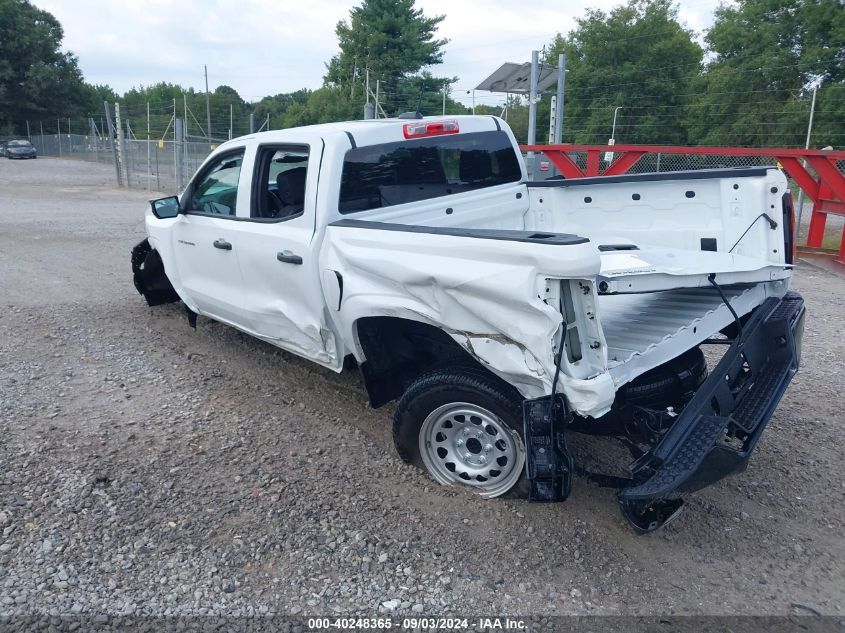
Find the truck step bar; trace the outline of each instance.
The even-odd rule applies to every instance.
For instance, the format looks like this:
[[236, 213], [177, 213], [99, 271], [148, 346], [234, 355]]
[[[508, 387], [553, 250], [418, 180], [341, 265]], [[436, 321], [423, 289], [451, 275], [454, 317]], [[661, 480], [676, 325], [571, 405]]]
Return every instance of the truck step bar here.
[[632, 466], [633, 479], [639, 483], [621, 491], [620, 499], [627, 501], [663, 500], [674, 493], [698, 490], [728, 475], [744, 470], [750, 455], [798, 367], [803, 330], [804, 302], [798, 293], [789, 293], [783, 299], [769, 298], [755, 312], [737, 339], [731, 346], [658, 445]]
[[[618, 498], [623, 515], [637, 532], [644, 533], [657, 529], [678, 515], [683, 505], [682, 494], [695, 491], [746, 468], [750, 456], [799, 365], [805, 313], [803, 297], [791, 291], [782, 298], [769, 298], [757, 309], [711, 373], [657, 445], [632, 464], [630, 481], [606, 476], [607, 485], [620, 488]], [[532, 468], [532, 453], [548, 443], [549, 424], [542, 425], [550, 410], [548, 397], [526, 402], [524, 407], [526, 444], [529, 448], [529, 475], [534, 495], [536, 478], [538, 494], [547, 489], [550, 469]], [[555, 457], [566, 460], [565, 443], [557, 439]], [[573, 471], [558, 465], [558, 478]], [[565, 495], [537, 500], [564, 500], [569, 491]], [[592, 478], [601, 483], [602, 475]]]

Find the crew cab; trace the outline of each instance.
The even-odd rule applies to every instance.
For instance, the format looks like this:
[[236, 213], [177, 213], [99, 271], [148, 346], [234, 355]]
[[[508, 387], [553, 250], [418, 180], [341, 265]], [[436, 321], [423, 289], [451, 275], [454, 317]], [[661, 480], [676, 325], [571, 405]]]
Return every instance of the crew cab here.
[[[712, 170], [531, 182], [512, 131], [497, 116], [409, 117], [327, 124], [254, 134], [221, 144], [205, 161], [180, 196], [153, 200], [145, 218], [148, 237], [131, 253], [135, 286], [151, 305], [182, 300], [193, 327], [198, 314], [220, 321], [337, 372], [357, 366], [374, 408], [397, 400], [392, 433], [400, 456], [425, 468], [438, 483], [468, 485], [485, 498], [517, 493], [535, 501], [564, 501], [576, 472], [617, 489], [622, 512], [637, 531], [651, 531], [678, 514], [686, 494], [742, 469], [798, 366], [804, 314], [803, 299], [789, 290], [793, 259], [792, 205], [785, 176], [775, 168]], [[626, 478], [591, 473], [574, 464], [565, 439], [569, 431], [619, 436], [636, 457]], [[708, 369], [701, 347], [708, 344], [724, 352]]]

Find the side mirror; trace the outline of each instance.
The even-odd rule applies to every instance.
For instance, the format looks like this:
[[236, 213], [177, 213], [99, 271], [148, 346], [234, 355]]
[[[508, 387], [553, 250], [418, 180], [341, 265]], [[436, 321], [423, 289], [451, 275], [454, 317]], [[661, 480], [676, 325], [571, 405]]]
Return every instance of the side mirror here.
[[163, 198], [150, 201], [152, 212], [157, 219], [167, 219], [176, 217], [180, 211], [179, 197], [173, 196]]

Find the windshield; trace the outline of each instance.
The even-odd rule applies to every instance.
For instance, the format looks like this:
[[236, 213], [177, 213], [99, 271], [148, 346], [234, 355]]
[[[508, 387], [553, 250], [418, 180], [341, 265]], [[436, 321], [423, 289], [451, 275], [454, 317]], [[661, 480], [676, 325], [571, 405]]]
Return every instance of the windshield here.
[[7, 142], [7, 147], [31, 147], [31, 142], [24, 140], [15, 140]]

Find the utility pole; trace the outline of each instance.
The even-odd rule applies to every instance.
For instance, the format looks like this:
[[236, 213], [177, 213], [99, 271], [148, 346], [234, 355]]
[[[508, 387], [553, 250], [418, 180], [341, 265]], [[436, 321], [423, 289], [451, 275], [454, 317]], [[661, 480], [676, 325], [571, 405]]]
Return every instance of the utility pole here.
[[89, 117], [89, 138], [91, 139], [94, 150], [95, 158], [95, 162], [99, 163], [99, 139], [97, 135], [96, 125], [93, 117]]
[[564, 107], [564, 92], [566, 72], [566, 54], [560, 54], [558, 60], [558, 81], [556, 98], [554, 112], [555, 112], [554, 143], [561, 144], [562, 142]]
[[61, 149], [61, 140], [60, 123], [60, 119], [57, 119], [57, 130], [58, 150], [58, 154], [60, 158], [62, 154]]
[[174, 177], [177, 190], [181, 190], [183, 185], [184, 177], [184, 134], [183, 121], [174, 115]]
[[[529, 94], [528, 144], [532, 145], [536, 144], [536, 114], [537, 106], [538, 68], [538, 62], [539, 52], [535, 49], [531, 54], [531, 68]], [[528, 157], [528, 163], [532, 180], [536, 179], [537, 173], [536, 156], [534, 152], [529, 152]]]
[[146, 104], [147, 114], [147, 170], [148, 179], [147, 177], [148, 191], [151, 191], [151, 178], [152, 174], [151, 155], [151, 132], [150, 109], [150, 105], [148, 101]]
[[118, 154], [121, 171], [125, 179], [124, 181], [127, 187], [130, 185], [129, 176], [129, 170], [127, 160], [125, 140], [120, 113], [119, 103], [115, 102], [115, 126], [118, 142]]
[[30, 125], [28, 119], [26, 122], [27, 133], [27, 137], [30, 141], [31, 143]]
[[367, 68], [365, 72], [365, 96], [366, 100], [364, 106], [364, 119], [366, 120], [373, 119], [375, 110], [373, 105], [370, 100], [371, 99], [369, 77], [369, 69]]
[[209, 91], [208, 82], [207, 65], [204, 65], [205, 76], [206, 98], [207, 122], [207, 139], [210, 146], [211, 142], [211, 137], [212, 133], [211, 126], [210, 99], [210, 95]]
[[374, 113], [375, 118], [378, 118], [379, 101], [380, 93], [380, 80], [377, 79], [376, 84], [375, 102]]
[[233, 104], [230, 103], [230, 119], [229, 136], [230, 141], [233, 137]]
[[[113, 129], [109, 103], [104, 100], [104, 106], [106, 122], [108, 127], [108, 136], [112, 149], [114, 164], [116, 171], [116, 175], [118, 186], [122, 186], [123, 181], [118, 158], [117, 148], [112, 135]], [[42, 136], [43, 134], [43, 125], [42, 127]]]
[[[820, 81], [814, 87], [809, 118], [808, 127], [805, 145], [805, 149], [809, 149], [813, 124], [817, 92]], [[803, 213], [804, 192], [803, 188], [799, 191], [798, 204], [798, 222], [795, 228], [795, 238], [797, 241], [797, 236], [800, 229]], [[804, 160], [803, 165], [805, 169], [807, 165], [806, 160]]]
[[444, 81], [443, 89], [442, 110], [442, 114], [444, 117], [446, 113], [446, 109], [447, 89], [448, 83]]

